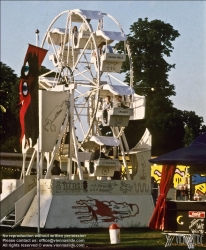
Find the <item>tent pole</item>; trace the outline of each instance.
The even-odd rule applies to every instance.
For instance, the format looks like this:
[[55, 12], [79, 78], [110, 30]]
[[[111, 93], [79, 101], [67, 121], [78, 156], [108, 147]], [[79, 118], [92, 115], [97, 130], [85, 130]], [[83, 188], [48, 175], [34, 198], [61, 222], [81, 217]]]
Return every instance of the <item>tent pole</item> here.
[[[37, 142], [37, 167], [36, 165], [37, 171], [37, 194], [38, 210], [38, 227], [37, 231], [39, 235], [40, 233], [40, 171], [39, 167], [40, 169], [39, 162], [40, 159], [39, 154], [39, 137], [38, 135]], [[38, 29], [35, 31], [36, 35], [36, 46], [38, 46], [39, 38], [39, 31]], [[39, 109], [39, 92], [38, 94], [38, 111]]]

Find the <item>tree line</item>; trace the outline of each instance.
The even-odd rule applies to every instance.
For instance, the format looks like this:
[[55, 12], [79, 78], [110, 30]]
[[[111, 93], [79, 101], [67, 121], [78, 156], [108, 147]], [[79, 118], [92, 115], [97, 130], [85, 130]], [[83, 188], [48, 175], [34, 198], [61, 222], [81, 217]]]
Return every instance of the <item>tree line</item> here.
[[[124, 130], [127, 137], [130, 148], [136, 145], [136, 144], [141, 137], [145, 129], [148, 128], [152, 135], [152, 155], [160, 155], [188, 145], [198, 136], [202, 133], [206, 131], [206, 127], [204, 123], [203, 117], [196, 115], [194, 111], [178, 110], [174, 105], [170, 99], [171, 96], [175, 96], [175, 86], [168, 81], [168, 73], [175, 68], [175, 64], [170, 64], [166, 61], [166, 57], [170, 57], [173, 50], [172, 42], [181, 35], [171, 25], [160, 20], [154, 20], [150, 21], [146, 18], [137, 21], [130, 26], [130, 32], [127, 36], [127, 40], [129, 44], [132, 53], [133, 67], [134, 90], [139, 95], [144, 95], [146, 98], [146, 114], [145, 119], [136, 121], [130, 121], [129, 126]], [[19, 112], [20, 108], [19, 97], [19, 78], [10, 67], [0, 61], [1, 69], [1, 74], [0, 78], [1, 116], [0, 135], [1, 151], [8, 152], [21, 152], [19, 139], [20, 137], [20, 131]], [[129, 60], [127, 58], [122, 67], [121, 73], [125, 73], [125, 82], [130, 82]], [[123, 53], [124, 49], [124, 43], [120, 42], [115, 46], [119, 53]], [[39, 74], [45, 73], [48, 70], [42, 65]], [[155, 91], [150, 91], [152, 87]]]

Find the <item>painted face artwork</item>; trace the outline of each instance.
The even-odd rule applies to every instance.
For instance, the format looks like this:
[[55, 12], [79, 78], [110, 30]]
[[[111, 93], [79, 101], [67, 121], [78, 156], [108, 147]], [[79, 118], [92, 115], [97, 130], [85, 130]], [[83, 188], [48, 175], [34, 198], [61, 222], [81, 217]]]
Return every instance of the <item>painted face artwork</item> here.
[[32, 147], [36, 144], [39, 132], [38, 111], [38, 80], [39, 70], [46, 54], [47, 50], [34, 46], [29, 44], [29, 45], [21, 71], [21, 76], [19, 88], [20, 98], [20, 102], [22, 106], [20, 110], [20, 115], [21, 133], [20, 142], [24, 142], [23, 148]]

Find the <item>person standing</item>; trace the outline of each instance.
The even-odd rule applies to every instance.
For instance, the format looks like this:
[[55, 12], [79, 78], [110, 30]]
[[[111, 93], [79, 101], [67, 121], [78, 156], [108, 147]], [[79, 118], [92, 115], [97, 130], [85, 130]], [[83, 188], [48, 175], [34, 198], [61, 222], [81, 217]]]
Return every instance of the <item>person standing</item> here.
[[119, 96], [115, 96], [114, 107], [117, 108], [115, 107], [129, 108], [125, 105], [124, 104], [124, 103], [122, 99], [122, 96], [118, 95]]
[[105, 123], [107, 123], [108, 117], [108, 110], [112, 108], [112, 106], [113, 106], [111, 101], [110, 96], [107, 96], [105, 99], [105, 100], [102, 107], [103, 109], [103, 119]]
[[51, 174], [54, 175], [60, 175], [61, 174], [61, 170], [59, 166], [59, 161], [55, 160], [54, 161], [54, 166], [51, 171]]
[[89, 29], [90, 26], [92, 32], [93, 30], [92, 25], [90, 23], [91, 19], [86, 19], [87, 23], [85, 22], [82, 23], [79, 29], [79, 32], [87, 31], [91, 31]]
[[77, 26], [74, 26], [73, 28], [73, 32], [72, 30], [74, 39], [74, 44], [77, 45], [78, 37], [78, 31]]
[[119, 96], [115, 96], [114, 105], [114, 107], [121, 107], [122, 103], [122, 96], [118, 95]]
[[102, 54], [109, 53], [113, 53], [113, 50], [111, 46], [110, 45], [106, 45], [105, 41], [104, 43], [103, 41]]

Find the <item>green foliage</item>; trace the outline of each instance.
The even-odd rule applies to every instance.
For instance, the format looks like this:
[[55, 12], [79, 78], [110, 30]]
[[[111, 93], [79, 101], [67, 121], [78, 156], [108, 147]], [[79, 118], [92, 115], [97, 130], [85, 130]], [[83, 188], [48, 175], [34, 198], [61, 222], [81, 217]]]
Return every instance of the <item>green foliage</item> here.
[[201, 124], [204, 122], [203, 118], [196, 115], [194, 111], [183, 111], [182, 113], [184, 125], [186, 125], [185, 126], [184, 145], [187, 146], [196, 138], [203, 132], [206, 132], [205, 126]]
[[1, 104], [4, 109], [1, 109], [1, 120], [0, 135], [1, 151], [13, 152], [17, 150], [18, 151], [20, 150], [19, 146], [19, 139], [17, 139], [20, 132], [19, 111], [19, 96], [18, 92], [19, 81], [17, 76], [12, 69], [5, 64], [1, 62], [0, 61], [1, 71], [0, 81], [1, 99]]
[[[41, 66], [41, 67], [39, 71], [39, 75], [42, 75], [51, 71], [52, 70], [47, 69], [45, 66]], [[55, 77], [56, 72], [55, 74], [55, 72], [52, 72], [47, 75], [45, 76], [50, 77]]]
[[[130, 26], [130, 33], [127, 40], [131, 50], [133, 67], [133, 84], [135, 91], [138, 95], [142, 95], [146, 97], [146, 113], [145, 118], [142, 122], [138, 121], [132, 123], [130, 122], [126, 130], [126, 132], [130, 148], [135, 145], [135, 139], [137, 139], [136, 144], [140, 136], [140, 132], [144, 131], [145, 127], [149, 129], [152, 135], [152, 155], [160, 155], [184, 146], [196, 138], [204, 129], [202, 126], [203, 119], [194, 114], [180, 111], [173, 107], [173, 103], [169, 98], [175, 95], [175, 86], [168, 81], [168, 72], [175, 68], [175, 64], [169, 64], [165, 59], [170, 56], [174, 48], [172, 44], [173, 41], [180, 36], [179, 32], [176, 30], [169, 24], [159, 20], [148, 21], [147, 18], [139, 20]], [[129, 59], [127, 58], [122, 67], [122, 72], [126, 73], [125, 82], [130, 82], [130, 68]], [[124, 49], [124, 44], [121, 42], [116, 44], [116, 48], [119, 53], [123, 53]], [[150, 91], [152, 87], [155, 91]]]

